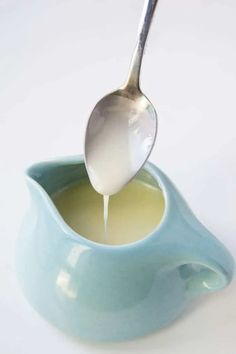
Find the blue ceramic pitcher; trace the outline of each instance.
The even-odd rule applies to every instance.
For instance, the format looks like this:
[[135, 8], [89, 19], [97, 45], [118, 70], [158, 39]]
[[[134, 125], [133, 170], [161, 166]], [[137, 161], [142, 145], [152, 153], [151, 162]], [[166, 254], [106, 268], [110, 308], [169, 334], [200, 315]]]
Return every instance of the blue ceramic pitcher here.
[[197, 220], [169, 179], [153, 164], [147, 163], [136, 178], [161, 189], [165, 199], [165, 211], [161, 222], [154, 231], [141, 240], [130, 244], [115, 246], [98, 244], [83, 237], [71, 229], [61, 217], [51, 198], [54, 193], [82, 178], [88, 178], [83, 157], [70, 157], [55, 161], [38, 163], [29, 168], [27, 172], [27, 182], [32, 198], [30, 210], [25, 219], [17, 245], [17, 271], [20, 282], [27, 299], [42, 316], [61, 330], [71, 335], [94, 341], [111, 341], [126, 340], [153, 332], [175, 320], [193, 297], [218, 290], [227, 286], [232, 279], [234, 264], [232, 257], [222, 244]]

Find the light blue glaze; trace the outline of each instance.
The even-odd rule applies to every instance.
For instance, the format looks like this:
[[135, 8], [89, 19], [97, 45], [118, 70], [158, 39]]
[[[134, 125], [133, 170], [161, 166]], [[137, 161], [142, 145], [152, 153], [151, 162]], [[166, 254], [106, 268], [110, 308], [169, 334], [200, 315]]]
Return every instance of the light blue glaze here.
[[165, 195], [165, 212], [161, 224], [152, 233], [142, 240], [132, 244], [117, 246], [101, 245], [88, 240], [74, 232], [62, 219], [51, 200], [50, 195], [79, 179], [87, 176], [82, 157], [72, 157], [54, 161], [36, 164], [27, 170], [27, 181], [32, 199], [31, 207], [23, 225], [17, 246], [17, 273], [25, 295], [34, 308], [50, 322], [60, 329], [71, 335], [94, 341], [110, 341], [125, 340], [144, 335], [163, 327], [178, 317], [192, 297], [224, 288], [232, 280], [234, 264], [232, 257], [222, 244], [196, 219], [169, 179], [153, 164], [147, 163], [138, 177], [153, 185], [159, 185]]

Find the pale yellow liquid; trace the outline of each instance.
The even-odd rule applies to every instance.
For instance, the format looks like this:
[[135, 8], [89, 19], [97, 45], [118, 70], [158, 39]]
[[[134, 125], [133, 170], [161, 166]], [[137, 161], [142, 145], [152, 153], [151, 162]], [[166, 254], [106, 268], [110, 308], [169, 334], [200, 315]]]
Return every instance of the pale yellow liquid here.
[[82, 236], [99, 243], [105, 243], [113, 245], [117, 245], [131, 243], [142, 239], [155, 229], [160, 222], [164, 212], [164, 198], [160, 189], [145, 184], [139, 180], [134, 179], [117, 194], [110, 196], [109, 201], [109, 214], [106, 233], [104, 231], [103, 196], [97, 193], [90, 184], [88, 180], [81, 181], [57, 193], [54, 197], [54, 202], [61, 215], [69, 226]]

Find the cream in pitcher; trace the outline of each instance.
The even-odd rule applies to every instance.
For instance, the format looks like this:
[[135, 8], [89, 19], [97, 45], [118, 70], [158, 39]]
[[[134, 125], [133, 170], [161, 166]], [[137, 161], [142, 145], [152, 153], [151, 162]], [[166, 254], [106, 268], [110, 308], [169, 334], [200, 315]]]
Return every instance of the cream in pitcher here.
[[118, 193], [110, 197], [108, 226], [108, 233], [104, 234], [103, 209], [102, 196], [95, 191], [87, 179], [72, 185], [67, 188], [60, 191], [54, 196], [54, 202], [60, 213], [69, 226], [70, 226], [79, 234], [93, 241], [113, 245], [125, 244], [137, 241], [143, 238], [155, 229], [159, 223], [163, 215], [164, 209], [164, 199], [163, 194], [159, 188], [151, 186], [137, 179], [134, 179]]

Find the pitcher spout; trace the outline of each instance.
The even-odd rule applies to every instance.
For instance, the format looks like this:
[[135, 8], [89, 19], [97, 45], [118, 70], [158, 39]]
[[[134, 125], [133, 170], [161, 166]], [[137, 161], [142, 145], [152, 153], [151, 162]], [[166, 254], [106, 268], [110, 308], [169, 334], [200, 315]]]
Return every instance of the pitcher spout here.
[[66, 186], [72, 183], [82, 177], [87, 177], [86, 169], [81, 159], [75, 156], [66, 159], [61, 159], [50, 161], [41, 162], [33, 165], [27, 169], [26, 174], [27, 178], [27, 182], [36, 187], [36, 184], [30, 182], [34, 181], [39, 185], [40, 185], [48, 195], [52, 195]]
[[54, 204], [53, 198], [56, 193], [79, 179], [87, 177], [86, 169], [82, 159], [79, 157], [74, 156], [66, 159], [61, 159], [37, 163], [29, 167], [26, 171], [26, 180], [32, 201], [30, 208], [31, 219], [37, 220], [50, 219], [52, 224], [66, 234], [70, 234], [76, 238], [75, 232], [68, 227], [62, 218]]

